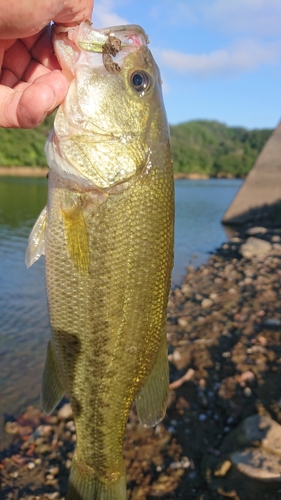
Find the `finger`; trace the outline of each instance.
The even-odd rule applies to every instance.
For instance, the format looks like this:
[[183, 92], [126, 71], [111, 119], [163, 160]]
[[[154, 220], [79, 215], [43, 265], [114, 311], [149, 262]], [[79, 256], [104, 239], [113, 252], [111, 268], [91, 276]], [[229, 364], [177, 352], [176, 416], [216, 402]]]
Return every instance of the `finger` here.
[[90, 20], [91, 18], [94, 3], [93, 0], [81, 0], [78, 2], [73, 0], [64, 3], [64, 7], [60, 11], [53, 19], [54, 22], [62, 24], [68, 26], [72, 23], [79, 23], [86, 20], [86, 19]]
[[55, 100], [55, 93], [50, 87], [44, 84], [34, 84], [29, 86], [22, 92], [3, 86], [0, 87], [0, 126], [7, 128], [15, 127], [28, 128], [32, 128], [38, 125], [42, 122], [47, 114], [47, 110], [53, 107]]
[[1, 40], [0, 38], [0, 68], [2, 68], [3, 60], [6, 49], [7, 50], [14, 44], [15, 40], [11, 39], [12, 40]]
[[6, 86], [12, 88], [17, 84], [18, 80], [18, 79], [14, 73], [7, 69], [3, 69], [1, 74], [0, 83], [1, 84]]
[[29, 51], [34, 59], [46, 67], [52, 70], [61, 69], [57, 59], [54, 53], [54, 50], [52, 42], [52, 32], [51, 25], [48, 25], [38, 34], [21, 40], [22, 42]]
[[19, 90], [20, 86], [16, 89], [11, 89], [4, 86], [0, 86], [0, 127], [10, 127], [33, 128], [39, 125], [47, 115], [51, 113], [55, 108], [63, 99], [66, 93], [68, 86], [67, 81], [59, 71], [55, 71], [52, 79], [51, 77], [52, 73], [43, 76], [36, 80], [33, 84], [28, 86], [21, 91]]
[[56, 71], [51, 72], [42, 66], [41, 67], [45, 72], [31, 82], [27, 82], [21, 81], [14, 86], [14, 90], [23, 92], [31, 84], [33, 85], [37, 83], [43, 83], [49, 86], [55, 92], [56, 98], [56, 106], [60, 104], [64, 98], [68, 89], [69, 84], [66, 79], [59, 70], [54, 70]]
[[9, 49], [5, 51], [3, 61], [2, 68], [10, 71], [15, 74], [15, 75], [20, 80], [22, 76], [31, 59], [31, 55], [26, 48], [21, 42], [22, 41], [17, 40]]
[[65, 97], [69, 87], [69, 84], [67, 80], [60, 70], [56, 70], [44, 74], [37, 78], [33, 85], [38, 83], [42, 83], [48, 85], [55, 92], [56, 98], [56, 103], [54, 107], [58, 106], [62, 102]]
[[81, 22], [86, 19], [90, 19], [93, 5], [93, 0], [40, 0], [34, 1], [32, 6], [30, 2], [20, 0], [13, 0], [15, 1], [2, 2], [1, 6], [0, 27], [1, 25], [0, 36], [2, 39], [27, 37], [40, 31], [52, 20], [68, 25], [71, 23]]
[[33, 46], [37, 43], [37, 41], [45, 31], [45, 30], [49, 31], [48, 30], [49, 25], [48, 25], [39, 32], [36, 33], [36, 34], [22, 38], [21, 39], [22, 43], [25, 45], [29, 52], [31, 50]]
[[48, 73], [50, 73], [50, 69], [47, 68], [41, 64], [40, 64], [36, 61], [32, 60], [29, 64], [24, 73], [22, 76], [22, 80], [25, 82], [33, 83], [35, 80], [44, 75]]
[[[41, 64], [40, 65], [37, 61], [31, 60], [24, 72], [20, 80], [13, 72], [7, 69], [3, 69], [1, 75], [0, 80], [0, 84], [5, 85], [11, 88], [15, 88], [16, 87], [23, 82], [27, 82], [29, 86], [29, 84], [34, 82], [38, 78], [47, 73], [50, 73], [50, 69], [47, 68]], [[24, 88], [27, 86], [25, 84]]]
[[30, 54], [24, 45], [18, 40], [17, 40], [10, 49], [5, 52], [3, 59], [2, 71], [0, 81], [1, 84], [6, 85], [13, 88], [18, 81], [34, 81], [38, 77], [45, 73], [51, 71], [32, 59]]
[[55, 92], [50, 86], [45, 83], [34, 83], [24, 90], [18, 103], [17, 112], [17, 117], [18, 123], [21, 128], [32, 128], [38, 126], [44, 120], [48, 113], [55, 109], [57, 101]]

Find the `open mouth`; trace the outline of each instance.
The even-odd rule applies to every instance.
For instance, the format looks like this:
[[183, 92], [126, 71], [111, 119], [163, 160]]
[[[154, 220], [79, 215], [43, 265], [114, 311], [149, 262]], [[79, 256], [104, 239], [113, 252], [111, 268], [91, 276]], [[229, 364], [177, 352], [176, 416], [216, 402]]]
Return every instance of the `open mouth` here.
[[142, 46], [146, 46], [149, 42], [148, 38], [143, 29], [137, 25], [128, 25], [110, 27], [99, 30], [94, 29], [89, 23], [82, 23], [78, 26], [69, 28], [56, 25], [54, 27], [54, 35], [55, 39], [62, 35], [67, 35], [68, 39], [74, 42], [78, 46], [84, 50], [94, 52], [103, 52], [103, 46], [107, 43], [109, 38], [119, 40], [120, 44], [120, 48], [117, 47], [117, 52], [122, 49], [136, 48]]
[[78, 60], [82, 51], [87, 58], [85, 53], [98, 54], [102, 56], [102, 62], [105, 70], [111, 73], [117, 73], [121, 70], [123, 61], [128, 54], [140, 47], [145, 46], [149, 43], [148, 38], [143, 29], [137, 25], [119, 26], [96, 30], [89, 23], [85, 22], [78, 26], [68, 28], [61, 26], [54, 26], [53, 31], [53, 39], [56, 53], [63, 69], [66, 65], [68, 70], [73, 74], [73, 66]]

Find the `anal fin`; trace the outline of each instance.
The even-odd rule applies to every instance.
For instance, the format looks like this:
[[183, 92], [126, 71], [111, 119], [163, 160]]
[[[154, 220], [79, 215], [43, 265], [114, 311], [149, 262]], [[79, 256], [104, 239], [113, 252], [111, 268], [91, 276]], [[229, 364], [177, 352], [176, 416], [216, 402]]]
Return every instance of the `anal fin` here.
[[49, 341], [45, 366], [43, 374], [42, 387], [42, 404], [44, 412], [48, 415], [50, 414], [62, 399], [66, 391], [65, 385], [62, 376], [57, 360], [55, 356], [54, 349], [51, 341]]
[[167, 351], [167, 346], [166, 333], [164, 333], [162, 342], [156, 357], [154, 365], [150, 374], [143, 387], [136, 398], [137, 413], [140, 421], [145, 427], [152, 427], [162, 420], [165, 414], [168, 399], [169, 377], [169, 369]]

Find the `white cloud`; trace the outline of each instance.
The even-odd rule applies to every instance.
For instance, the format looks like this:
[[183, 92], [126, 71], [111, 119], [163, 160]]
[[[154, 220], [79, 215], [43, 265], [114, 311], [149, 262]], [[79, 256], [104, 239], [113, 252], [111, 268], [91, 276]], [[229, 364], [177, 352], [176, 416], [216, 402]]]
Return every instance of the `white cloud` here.
[[240, 33], [246, 36], [257, 35], [279, 35], [281, 26], [281, 4], [280, 0], [200, 0], [196, 2], [193, 0], [152, 0], [151, 3], [150, 15], [162, 24], [173, 26], [182, 25], [186, 27], [196, 25], [200, 26], [204, 25], [211, 31], [226, 33]]
[[207, 54], [189, 54], [173, 50], [164, 50], [159, 53], [159, 61], [162, 65], [183, 73], [189, 73], [201, 77], [211, 77], [222, 76], [226, 77], [233, 76], [253, 71], [264, 65], [276, 65], [281, 59], [281, 42], [268, 43], [262, 44], [248, 40], [237, 43], [232, 47], [227, 48], [214, 51]]
[[185, 26], [196, 23], [198, 20], [198, 16], [196, 10], [193, 5], [188, 6], [186, 1], [182, 1], [175, 3], [175, 0], [168, 0], [164, 1], [162, 0], [159, 2], [155, 1], [150, 11], [150, 16], [158, 20], [158, 22], [175, 26], [184, 24]]
[[201, 11], [203, 16], [208, 23], [215, 23], [215, 28], [221, 31], [226, 31], [230, 30], [237, 33], [244, 33], [248, 35], [254, 34], [257, 35], [280, 35], [281, 4], [280, 0], [214, 0], [211, 5], [205, 6]]
[[94, 27], [98, 28], [102, 28], [126, 24], [129, 24], [125, 18], [121, 17], [114, 11], [114, 7], [116, 7], [117, 2], [110, 0], [101, 0], [99, 1], [95, 1], [94, 11], [93, 14], [92, 19]]

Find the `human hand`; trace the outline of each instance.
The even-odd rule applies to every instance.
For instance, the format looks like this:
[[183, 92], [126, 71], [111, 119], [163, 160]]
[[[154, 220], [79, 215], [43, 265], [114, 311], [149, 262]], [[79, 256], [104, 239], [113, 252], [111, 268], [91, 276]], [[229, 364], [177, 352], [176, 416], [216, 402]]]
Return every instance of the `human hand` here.
[[32, 128], [38, 126], [55, 108], [65, 97], [68, 87], [68, 82], [61, 72], [60, 67], [54, 55], [51, 40], [51, 26], [49, 25], [38, 34], [26, 38], [13, 40], [0, 40], [0, 61], [2, 61], [2, 68], [0, 80], [0, 127], [11, 127]]
[[[50, 19], [67, 27], [86, 19], [90, 19], [93, 4], [93, 0], [69, 0], [65, 3], [58, 0], [38, 0], [43, 5], [36, 5], [36, 12], [33, 16], [34, 4], [31, 0], [17, 0], [17, 6], [13, 5], [14, 0], [9, 0], [5, 5], [5, 9], [0, 10], [0, 65], [1, 69], [0, 82], [0, 127], [11, 127], [32, 128], [37, 126], [61, 103], [65, 96], [68, 88], [68, 82], [62, 74], [57, 60], [54, 54], [51, 39], [51, 32]], [[53, 6], [57, 6], [57, 11]]]

